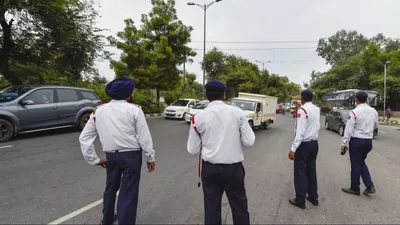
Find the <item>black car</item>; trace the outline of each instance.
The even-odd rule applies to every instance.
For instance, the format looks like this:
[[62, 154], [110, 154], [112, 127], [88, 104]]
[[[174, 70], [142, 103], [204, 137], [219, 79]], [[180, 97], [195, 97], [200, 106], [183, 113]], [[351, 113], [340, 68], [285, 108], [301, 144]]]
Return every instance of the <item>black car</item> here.
[[[342, 137], [344, 134], [345, 128], [347, 121], [349, 117], [350, 110], [340, 109], [331, 111], [327, 114], [326, 113], [325, 122], [325, 128], [328, 130], [332, 130], [337, 131]], [[379, 135], [378, 134], [378, 127], [375, 127], [374, 132], [374, 137]]]

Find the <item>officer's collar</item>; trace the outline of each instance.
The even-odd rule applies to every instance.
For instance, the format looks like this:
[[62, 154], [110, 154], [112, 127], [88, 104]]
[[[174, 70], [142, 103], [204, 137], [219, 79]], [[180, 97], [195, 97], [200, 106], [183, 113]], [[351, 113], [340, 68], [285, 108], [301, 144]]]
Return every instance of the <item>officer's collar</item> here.
[[111, 101], [109, 102], [117, 103], [124, 102], [128, 102], [125, 100], [119, 100], [111, 99]]
[[219, 100], [215, 100], [211, 102], [208, 104], [208, 108], [209, 106], [218, 105], [225, 104], [223, 101]]

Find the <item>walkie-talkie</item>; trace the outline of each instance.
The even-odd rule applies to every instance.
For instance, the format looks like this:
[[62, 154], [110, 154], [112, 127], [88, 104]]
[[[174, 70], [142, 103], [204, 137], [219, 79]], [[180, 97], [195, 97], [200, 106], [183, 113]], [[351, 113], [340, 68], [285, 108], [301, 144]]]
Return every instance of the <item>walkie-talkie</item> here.
[[345, 146], [343, 151], [341, 151], [341, 155], [345, 155], [348, 150], [348, 148], [349, 147]]

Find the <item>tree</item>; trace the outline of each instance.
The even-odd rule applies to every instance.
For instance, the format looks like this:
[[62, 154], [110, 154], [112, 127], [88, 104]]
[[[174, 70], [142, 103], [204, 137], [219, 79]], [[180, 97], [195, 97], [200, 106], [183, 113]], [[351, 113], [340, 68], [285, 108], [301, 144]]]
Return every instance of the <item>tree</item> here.
[[360, 53], [369, 43], [369, 40], [364, 36], [356, 31], [352, 30], [348, 31], [342, 29], [342, 30], [338, 31], [332, 36], [328, 38], [323, 38], [319, 39], [317, 50], [318, 55], [325, 59], [328, 64], [334, 66], [341, 62], [341, 61], [356, 55]]
[[229, 99], [235, 96], [240, 92], [246, 92], [264, 94], [278, 97], [281, 102], [289, 99], [294, 95], [298, 95], [301, 90], [300, 86], [289, 81], [287, 77], [280, 76], [275, 74], [270, 75], [267, 70], [261, 71], [259, 70], [257, 65], [242, 57], [224, 53], [215, 48], [206, 53], [206, 71], [208, 75], [208, 79], [215, 79], [220, 80], [226, 83], [227, 87], [226, 97]]
[[[396, 39], [387, 38], [381, 34], [379, 34], [369, 40], [369, 44], [364, 47], [357, 55], [342, 57], [342, 61], [327, 71], [322, 73], [313, 71], [311, 75], [310, 88], [316, 92], [319, 97], [325, 93], [337, 90], [350, 89], [361, 89], [374, 90], [383, 95], [383, 79], [384, 65], [386, 61], [391, 61], [387, 71], [387, 99], [391, 101], [400, 101], [400, 48], [399, 41]], [[354, 50], [345, 50], [349, 52], [354, 52]], [[356, 49], [360, 48], [356, 45]]]
[[[11, 84], [34, 83], [61, 83], [73, 83], [78, 81], [83, 78], [87, 78], [97, 74], [94, 64], [95, 60], [100, 57], [103, 44], [101, 40], [101, 36], [97, 34], [98, 30], [94, 25], [97, 13], [91, 0], [76, 1], [74, 0], [60, 0], [52, 1], [34, 0], [30, 1], [18, 0], [4, 1], [0, 4], [0, 22], [2, 30], [1, 36], [0, 65], [0, 72]], [[6, 19], [6, 13], [13, 18], [8, 21]]]
[[156, 89], [156, 94], [157, 104], [159, 104], [160, 94], [161, 90], [170, 90], [175, 89], [181, 78], [178, 66], [186, 62], [187, 58], [193, 57], [196, 53], [187, 45], [190, 41], [192, 27], [184, 25], [177, 17], [174, 0], [152, 0], [153, 9], [146, 15], [142, 15], [142, 25], [140, 30], [135, 27], [133, 20], [129, 19], [125, 20], [126, 28], [122, 31], [117, 33], [118, 39], [113, 37], [108, 38], [111, 44], [119, 49], [123, 52], [119, 60], [111, 60], [111, 66], [118, 76], [124, 75], [128, 75], [134, 78], [137, 82], [139, 88], [151, 88]]

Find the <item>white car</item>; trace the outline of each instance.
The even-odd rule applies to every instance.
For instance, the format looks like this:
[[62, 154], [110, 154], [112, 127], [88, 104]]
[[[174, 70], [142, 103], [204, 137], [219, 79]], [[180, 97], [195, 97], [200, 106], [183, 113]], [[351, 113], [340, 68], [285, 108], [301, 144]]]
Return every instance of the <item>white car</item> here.
[[187, 123], [190, 124], [192, 119], [192, 116], [195, 115], [203, 110], [208, 106], [209, 102], [208, 100], [205, 100], [200, 102], [191, 108], [188, 113], [185, 114], [185, 118], [184, 118]]
[[175, 101], [172, 104], [165, 108], [164, 113], [166, 119], [183, 119], [185, 118], [185, 114], [187, 114], [192, 107], [200, 102], [200, 100], [194, 99], [179, 99]]

